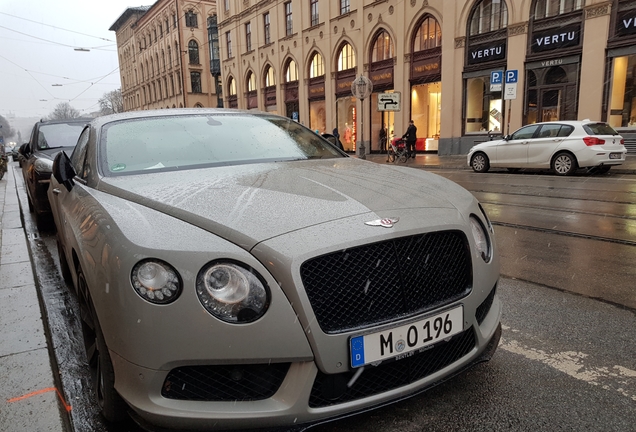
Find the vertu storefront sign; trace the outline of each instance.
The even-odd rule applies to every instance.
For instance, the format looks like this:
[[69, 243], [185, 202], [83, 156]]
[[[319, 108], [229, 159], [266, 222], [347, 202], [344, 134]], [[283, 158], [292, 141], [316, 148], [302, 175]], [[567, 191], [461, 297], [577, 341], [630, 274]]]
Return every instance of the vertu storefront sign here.
[[533, 33], [531, 50], [533, 53], [542, 52], [578, 46], [580, 43], [580, 37], [581, 27], [579, 23], [571, 25]]
[[636, 10], [631, 10], [622, 12], [617, 15], [616, 30], [616, 34], [621, 36], [632, 35], [636, 35]]
[[471, 46], [468, 50], [468, 57], [467, 64], [471, 65], [498, 60], [502, 60], [506, 58], [506, 41], [504, 40], [493, 43]]

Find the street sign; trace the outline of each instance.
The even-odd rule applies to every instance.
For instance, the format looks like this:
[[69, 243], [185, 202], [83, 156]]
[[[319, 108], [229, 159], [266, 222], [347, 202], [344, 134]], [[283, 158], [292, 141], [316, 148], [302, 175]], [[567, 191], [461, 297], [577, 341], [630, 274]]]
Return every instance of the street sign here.
[[401, 109], [401, 93], [397, 92], [391, 93], [378, 93], [378, 111], [395, 111], [399, 112]]
[[297, 121], [299, 120], [299, 113], [297, 112], [292, 112], [292, 120]]
[[504, 100], [511, 100], [516, 99], [517, 95], [518, 70], [506, 70], [505, 75]]
[[493, 92], [497, 92], [502, 90], [502, 85], [504, 72], [500, 70], [498, 71], [491, 71], [490, 84], [490, 91]]
[[506, 79], [505, 83], [508, 84], [516, 84], [518, 81], [518, 70], [507, 70], [506, 73]]

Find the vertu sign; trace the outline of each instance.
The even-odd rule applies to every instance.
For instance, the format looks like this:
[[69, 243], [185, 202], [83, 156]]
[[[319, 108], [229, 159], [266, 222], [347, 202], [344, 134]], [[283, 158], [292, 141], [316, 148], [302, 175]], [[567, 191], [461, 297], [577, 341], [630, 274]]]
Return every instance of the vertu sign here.
[[622, 12], [617, 15], [616, 30], [616, 34], [621, 36], [632, 35], [636, 35], [636, 10], [631, 10]]
[[580, 43], [580, 36], [581, 28], [580, 24], [573, 24], [573, 25], [561, 27], [539, 32], [533, 33], [531, 50], [533, 53], [542, 52], [578, 46]]
[[493, 43], [471, 46], [468, 50], [468, 57], [467, 64], [476, 64], [498, 60], [502, 60], [506, 58], [506, 41], [504, 40]]

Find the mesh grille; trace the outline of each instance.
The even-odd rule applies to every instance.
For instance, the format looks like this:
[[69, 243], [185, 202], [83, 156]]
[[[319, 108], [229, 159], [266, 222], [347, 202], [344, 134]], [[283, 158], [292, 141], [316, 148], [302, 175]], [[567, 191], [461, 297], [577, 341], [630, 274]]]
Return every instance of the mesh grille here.
[[274, 395], [283, 381], [290, 366], [289, 362], [279, 364], [247, 365], [201, 366], [182, 367], [171, 370], [164, 382], [162, 390], [162, 396], [169, 399], [207, 401], [248, 401], [265, 399]]
[[333, 375], [329, 375], [319, 372], [313, 386], [309, 403], [312, 408], [324, 407], [359, 399], [394, 389], [414, 382], [440, 370], [468, 354], [475, 347], [475, 335], [472, 327], [467, 330], [453, 337], [450, 341], [441, 343], [425, 351], [404, 359], [382, 364], [376, 367], [367, 366], [355, 382], [350, 388], [346, 386], [356, 371]]
[[308, 260], [301, 267], [301, 275], [304, 286], [320, 327], [326, 333], [337, 333], [366, 327], [421, 313], [455, 301], [468, 294], [472, 284], [471, 264], [468, 244], [465, 235], [459, 231], [443, 231], [395, 239], [344, 250]]

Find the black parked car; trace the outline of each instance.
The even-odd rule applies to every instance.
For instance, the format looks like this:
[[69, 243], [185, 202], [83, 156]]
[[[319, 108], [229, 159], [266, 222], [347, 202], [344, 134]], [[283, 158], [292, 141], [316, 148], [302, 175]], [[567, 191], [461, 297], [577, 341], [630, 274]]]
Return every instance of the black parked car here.
[[78, 118], [77, 119], [55, 120], [47, 121], [41, 120], [34, 125], [29, 142], [20, 147], [20, 152], [22, 159], [21, 164], [28, 197], [29, 210], [35, 212], [38, 224], [42, 224], [44, 215], [50, 214], [51, 210], [47, 195], [53, 160], [60, 151], [68, 150], [70, 154], [77, 143], [78, 138], [84, 127], [92, 119]]

